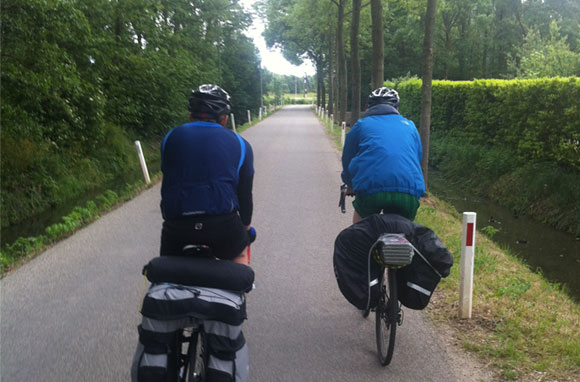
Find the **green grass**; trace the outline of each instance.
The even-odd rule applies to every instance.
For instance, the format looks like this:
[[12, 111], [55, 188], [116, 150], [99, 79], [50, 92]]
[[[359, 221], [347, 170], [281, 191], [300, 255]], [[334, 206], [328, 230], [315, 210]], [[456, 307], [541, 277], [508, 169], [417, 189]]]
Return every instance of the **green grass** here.
[[532, 380], [535, 372], [543, 372], [544, 380], [575, 381], [580, 377], [580, 306], [568, 297], [557, 284], [551, 284], [539, 274], [531, 271], [517, 258], [497, 245], [483, 233], [477, 232], [474, 268], [474, 286], [472, 320], [462, 320], [458, 319], [458, 305], [461, 223], [460, 217], [452, 207], [432, 197], [422, 201], [416, 222], [432, 228], [454, 255], [454, 266], [449, 277], [442, 281], [428, 310], [435, 321], [452, 327], [459, 341], [465, 349], [478, 355], [483, 361], [495, 367], [503, 380]]
[[[325, 130], [327, 134], [331, 137], [332, 142], [334, 143], [336, 148], [340, 151], [342, 151], [341, 132], [341, 126], [336, 124], [332, 125], [331, 123], [330, 116], [329, 116], [327, 121], [325, 116], [319, 117], [317, 114], [317, 117], [321, 123], [325, 126]], [[313, 111], [316, 112], [316, 110]], [[348, 127], [347, 130], [348, 133]]]
[[87, 202], [84, 207], [76, 206], [71, 213], [63, 217], [61, 222], [53, 224], [47, 227], [44, 234], [32, 237], [20, 237], [13, 243], [6, 246], [0, 253], [0, 277], [2, 277], [11, 269], [15, 268], [39, 254], [53, 244], [69, 236], [79, 229], [96, 220], [103, 214], [115, 208], [123, 202], [129, 200], [139, 193], [144, 189], [149, 187], [161, 178], [159, 174], [153, 177], [151, 185], [147, 186], [141, 181], [131, 185], [127, 184], [119, 194], [109, 189], [96, 197], [96, 200]]

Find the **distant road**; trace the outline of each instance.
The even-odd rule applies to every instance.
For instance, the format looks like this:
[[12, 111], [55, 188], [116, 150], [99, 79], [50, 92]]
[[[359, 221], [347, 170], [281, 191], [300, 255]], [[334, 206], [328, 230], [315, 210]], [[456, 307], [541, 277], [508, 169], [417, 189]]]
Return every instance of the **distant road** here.
[[[364, 319], [340, 294], [334, 278], [332, 263], [333, 243], [337, 234], [351, 222], [352, 206], [344, 216], [337, 206], [340, 181], [340, 157], [309, 107], [291, 106], [281, 110], [242, 134], [253, 145], [255, 158], [254, 204], [255, 208], [253, 223], [258, 232], [258, 239], [252, 247], [252, 266], [256, 272], [256, 289], [248, 295], [248, 320], [244, 328], [250, 352], [250, 379], [257, 382], [350, 381], [458, 381], [433, 329], [422, 314], [406, 309], [404, 323], [397, 333], [397, 343], [392, 364], [384, 368], [379, 365], [375, 355], [374, 316]], [[127, 381], [137, 338], [138, 311], [143, 288], [142, 266], [158, 252], [161, 222], [158, 185], [67, 239], [1, 280], [1, 321], [0, 378], [1, 382]]]

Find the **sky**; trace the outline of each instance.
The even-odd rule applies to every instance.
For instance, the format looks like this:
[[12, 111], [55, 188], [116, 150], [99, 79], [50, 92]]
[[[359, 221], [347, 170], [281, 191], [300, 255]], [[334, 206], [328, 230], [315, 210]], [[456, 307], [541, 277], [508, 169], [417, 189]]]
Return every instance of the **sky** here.
[[279, 49], [268, 49], [262, 35], [261, 35], [264, 30], [264, 25], [262, 21], [255, 13], [252, 7], [255, 0], [241, 0], [240, 2], [253, 16], [253, 24], [245, 34], [254, 40], [254, 45], [258, 48], [262, 62], [262, 67], [265, 68], [271, 72], [279, 74], [292, 75], [303, 77], [305, 73], [308, 75], [315, 75], [315, 69], [309, 60], [300, 66], [293, 65], [285, 59]]

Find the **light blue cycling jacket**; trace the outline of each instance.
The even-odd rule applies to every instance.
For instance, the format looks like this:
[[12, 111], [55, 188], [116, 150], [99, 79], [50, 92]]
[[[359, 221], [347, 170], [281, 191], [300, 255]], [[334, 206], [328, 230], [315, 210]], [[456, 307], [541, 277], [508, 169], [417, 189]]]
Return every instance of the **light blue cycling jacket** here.
[[410, 194], [420, 198], [425, 194], [425, 184], [421, 168], [422, 152], [422, 146], [419, 134], [413, 122], [401, 116], [396, 109], [388, 105], [380, 104], [368, 109], [364, 117], [356, 123], [346, 136], [342, 157], [343, 171], [341, 175], [343, 181], [353, 189], [360, 196], [382, 192], [398, 192]]

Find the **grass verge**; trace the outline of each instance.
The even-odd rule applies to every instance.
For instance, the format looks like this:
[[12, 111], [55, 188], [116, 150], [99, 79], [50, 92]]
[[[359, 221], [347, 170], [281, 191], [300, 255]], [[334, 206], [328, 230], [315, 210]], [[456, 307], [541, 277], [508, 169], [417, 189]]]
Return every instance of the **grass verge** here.
[[435, 322], [452, 328], [457, 340], [465, 350], [475, 353], [483, 361], [496, 369], [502, 380], [535, 381], [580, 381], [580, 306], [570, 299], [561, 289], [559, 285], [549, 283], [539, 274], [533, 272], [507, 250], [501, 248], [482, 233], [477, 232], [474, 271], [473, 307], [471, 320], [459, 320], [458, 315], [459, 284], [461, 241], [461, 218], [453, 207], [432, 197], [423, 200], [415, 222], [432, 228], [454, 255], [454, 264], [450, 276], [442, 281], [427, 311]]
[[46, 228], [44, 234], [32, 237], [21, 237], [13, 243], [8, 245], [0, 253], [0, 277], [3, 277], [6, 273], [15, 268], [30, 260], [48, 248], [55, 243], [71, 235], [79, 229], [98, 219], [101, 215], [114, 209], [124, 202], [131, 199], [145, 189], [149, 188], [157, 182], [161, 178], [159, 173], [153, 176], [151, 185], [146, 185], [143, 181], [139, 181], [134, 184], [127, 184], [121, 192], [117, 193], [111, 190], [108, 190], [97, 196], [95, 200], [90, 201], [83, 207], [78, 206], [74, 208], [72, 212], [62, 218], [61, 222], [53, 224]]

